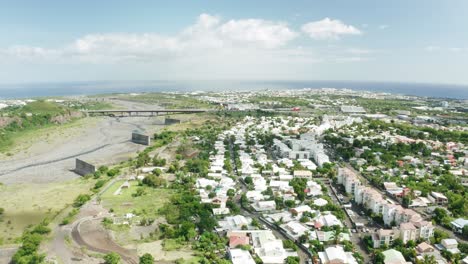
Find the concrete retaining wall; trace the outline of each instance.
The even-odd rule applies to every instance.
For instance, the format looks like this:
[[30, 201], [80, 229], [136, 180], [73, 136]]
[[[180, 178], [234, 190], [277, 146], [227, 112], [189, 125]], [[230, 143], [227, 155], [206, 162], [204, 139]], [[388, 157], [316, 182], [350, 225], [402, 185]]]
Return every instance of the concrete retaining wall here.
[[74, 172], [82, 176], [89, 174], [94, 174], [96, 170], [96, 167], [93, 165], [82, 160], [78, 159], [76, 159], [75, 168]]
[[164, 124], [166, 125], [179, 124], [182, 122], [179, 119], [165, 118], [165, 122]]
[[132, 133], [132, 136], [131, 141], [137, 144], [148, 145], [150, 145], [150, 136], [149, 136], [142, 134], [136, 133]]

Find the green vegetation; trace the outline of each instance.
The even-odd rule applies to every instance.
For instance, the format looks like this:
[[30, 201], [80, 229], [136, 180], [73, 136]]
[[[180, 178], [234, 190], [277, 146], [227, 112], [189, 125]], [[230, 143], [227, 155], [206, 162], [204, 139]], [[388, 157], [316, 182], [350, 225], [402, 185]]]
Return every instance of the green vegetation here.
[[199, 108], [213, 108], [214, 106], [210, 104], [203, 101], [199, 100], [193, 96], [173, 94], [159, 93], [145, 93], [140, 95], [128, 96], [124, 96], [126, 100], [141, 102], [152, 104], [156, 104], [169, 109]]
[[[130, 187], [127, 189], [122, 189], [120, 195], [113, 195], [117, 190], [125, 181], [117, 181], [111, 186], [100, 196], [102, 204], [106, 208], [113, 209], [114, 213], [120, 216], [132, 212], [143, 217], [154, 218], [159, 215], [158, 211], [169, 199], [172, 195], [172, 190], [142, 186], [138, 186], [138, 183], [134, 181], [130, 182]], [[143, 194], [134, 196], [133, 194], [139, 190], [143, 190]]]
[[67, 109], [54, 103], [43, 101], [35, 101], [21, 107], [10, 107], [0, 112], [1, 115], [6, 119], [10, 120], [6, 126], [0, 127], [0, 151], [7, 151], [15, 142], [15, 138], [18, 133], [23, 133], [41, 128], [53, 126], [57, 123], [53, 121], [54, 117], [68, 113]]
[[163, 242], [163, 249], [166, 251], [174, 251], [182, 248], [183, 246], [184, 248], [184, 243], [182, 240], [178, 239], [164, 239]]
[[73, 208], [68, 214], [64, 219], [63, 217], [61, 224], [59, 225], [66, 225], [72, 222], [73, 218], [79, 213], [79, 210], [77, 208]]
[[116, 253], [112, 252], [104, 256], [105, 264], [119, 264], [121, 259], [120, 255], [119, 255]]
[[73, 204], [74, 207], [78, 208], [85, 204], [87, 202], [91, 199], [91, 196], [87, 194], [80, 194], [75, 200]]
[[139, 260], [139, 264], [152, 264], [154, 263], [154, 259], [152, 255], [148, 253], [146, 253], [140, 257]]
[[57, 103], [50, 101], [38, 100], [33, 102], [28, 103], [24, 106], [13, 106], [0, 110], [0, 119], [7, 121], [5, 125], [0, 127], [0, 152], [5, 152], [9, 150], [24, 136], [32, 136], [33, 132], [38, 132], [43, 129], [54, 128], [58, 126], [62, 126], [66, 123], [73, 123], [82, 116], [78, 111], [83, 109], [96, 110], [106, 108], [111, 108], [110, 104], [103, 102], [97, 102], [89, 101], [85, 102], [73, 101], [68, 101], [61, 103]]
[[14, 255], [11, 261], [15, 264], [42, 263], [45, 258], [45, 254], [39, 254], [38, 251], [41, 242], [45, 237], [45, 235], [49, 234], [51, 230], [47, 227], [49, 222], [44, 221], [36, 226], [30, 228], [25, 231], [21, 238], [22, 245]]
[[26, 184], [4, 185], [0, 186], [0, 200], [4, 209], [4, 213], [0, 218], [0, 233], [3, 238], [3, 243], [8, 244], [16, 243], [17, 239], [22, 235], [23, 231], [31, 225], [37, 225], [46, 218], [53, 219], [66, 207], [72, 204], [78, 195], [88, 192], [94, 185], [95, 179], [80, 179], [64, 182], [45, 184]]

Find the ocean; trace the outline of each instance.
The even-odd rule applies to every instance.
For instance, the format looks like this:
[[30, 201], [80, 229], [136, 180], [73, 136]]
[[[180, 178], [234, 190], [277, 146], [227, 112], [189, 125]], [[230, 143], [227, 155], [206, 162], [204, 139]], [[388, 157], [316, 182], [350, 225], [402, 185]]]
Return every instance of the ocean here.
[[118, 93], [161, 92], [166, 92], [177, 91], [181, 92], [200, 91], [247, 91], [271, 89], [330, 88], [344, 88], [361, 91], [384, 92], [388, 93], [452, 99], [468, 99], [468, 86], [443, 84], [406, 83], [388, 82], [332, 81], [97, 81], [95, 82], [74, 82], [52, 83], [13, 84], [9, 85], [5, 84], [0, 85], [0, 99], [28, 98], [62, 96], [73, 96]]

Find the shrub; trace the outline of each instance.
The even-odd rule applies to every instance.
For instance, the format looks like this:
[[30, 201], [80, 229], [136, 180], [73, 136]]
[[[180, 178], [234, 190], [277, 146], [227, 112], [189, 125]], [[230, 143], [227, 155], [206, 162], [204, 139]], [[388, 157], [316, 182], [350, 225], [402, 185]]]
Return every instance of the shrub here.
[[90, 195], [84, 194], [80, 194], [75, 200], [73, 204], [73, 206], [78, 208], [79, 207], [80, 207], [90, 200], [91, 199]]
[[112, 252], [104, 256], [105, 264], [116, 264], [120, 263], [121, 256], [116, 253]]
[[110, 177], [113, 177], [119, 174], [120, 172], [120, 170], [116, 168], [112, 168], [114, 169], [109, 169], [111, 170], [107, 171], [107, 175]]

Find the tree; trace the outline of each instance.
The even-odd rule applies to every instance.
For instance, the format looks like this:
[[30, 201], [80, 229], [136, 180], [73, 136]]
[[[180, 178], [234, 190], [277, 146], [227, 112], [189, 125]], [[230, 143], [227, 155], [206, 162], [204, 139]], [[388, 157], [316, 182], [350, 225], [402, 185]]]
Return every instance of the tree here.
[[120, 170], [116, 168], [112, 168], [114, 169], [109, 169], [111, 170], [107, 171], [107, 175], [110, 177], [113, 177], [120, 173]]
[[227, 195], [230, 197], [234, 197], [235, 194], [235, 190], [234, 189], [230, 189], [227, 191]]
[[411, 202], [411, 198], [407, 195], [405, 196], [403, 196], [402, 201], [402, 206], [406, 208], [408, 208]]
[[3, 215], [5, 210], [3, 209], [5, 208], [0, 208], [0, 216]]
[[438, 224], [442, 223], [443, 219], [449, 216], [446, 210], [442, 208], [438, 207], [434, 209], [433, 214], [433, 218], [437, 224]]
[[152, 264], [154, 263], [154, 259], [152, 255], [148, 253], [146, 253], [140, 257], [139, 260], [139, 264]]
[[73, 204], [74, 207], [80, 207], [90, 200], [91, 199], [90, 195], [84, 194], [80, 194], [75, 200]]
[[438, 263], [433, 255], [425, 255], [422, 261], [418, 261], [415, 263], [420, 264], [436, 264]]
[[332, 232], [331, 238], [332, 238], [335, 245], [337, 245], [339, 243], [341, 231], [341, 227], [337, 226], [337, 228], [335, 228]]
[[245, 183], [251, 185], [249, 184], [253, 184], [253, 181], [252, 177], [248, 176], [246, 177], [245, 177], [244, 181]]
[[161, 169], [157, 168], [156, 168], [151, 172], [156, 176], [160, 176], [162, 173]]
[[97, 190], [101, 188], [106, 182], [105, 180], [98, 180], [95, 184], [94, 189]]
[[146, 193], [144, 188], [140, 187], [138, 188], [137, 188], [136, 192], [132, 194], [132, 197], [137, 197], [142, 196]]
[[179, 229], [179, 236], [181, 236], [187, 241], [191, 240], [191, 239], [195, 238], [196, 234], [197, 234], [195, 228], [195, 224], [187, 221], [187, 222], [182, 223], [182, 224]]
[[119, 255], [116, 253], [112, 252], [104, 256], [105, 264], [119, 264], [121, 259], [120, 255]]
[[147, 175], [143, 180], [142, 183], [148, 186], [155, 188], [159, 187], [165, 184], [165, 179], [159, 177], [153, 174], [149, 174], [151, 175]]
[[383, 264], [385, 259], [385, 256], [381, 253], [383, 252], [378, 252], [374, 257], [374, 263], [377, 264]]
[[143, 152], [138, 155], [136, 163], [137, 168], [142, 167], [148, 164], [151, 160], [151, 159], [148, 154], [149, 153]]
[[283, 240], [283, 246], [284, 248], [288, 248], [293, 250], [297, 250], [297, 246], [293, 241], [289, 240]]
[[286, 258], [286, 262], [284, 263], [289, 264], [299, 264], [300, 262], [300, 261], [299, 257], [296, 257], [290, 256]]
[[465, 225], [462, 230], [462, 233], [463, 237], [468, 238], [468, 225]]

